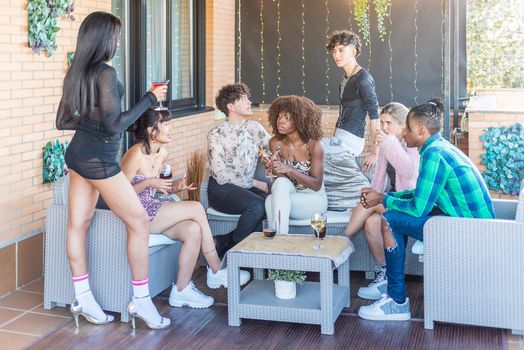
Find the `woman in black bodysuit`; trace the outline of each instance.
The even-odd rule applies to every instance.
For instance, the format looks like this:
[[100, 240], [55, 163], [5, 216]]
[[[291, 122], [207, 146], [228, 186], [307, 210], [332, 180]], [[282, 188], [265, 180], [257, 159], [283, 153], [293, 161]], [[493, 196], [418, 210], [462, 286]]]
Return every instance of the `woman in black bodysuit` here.
[[113, 317], [104, 313], [94, 298], [89, 287], [86, 245], [87, 230], [90, 224], [98, 198], [100, 193], [109, 207], [125, 224], [128, 232], [127, 251], [133, 282], [133, 299], [127, 308], [133, 317], [137, 316], [145, 321], [150, 328], [159, 329], [169, 326], [170, 320], [159, 315], [150, 298], [147, 281], [148, 261], [149, 218], [131, 185], [120, 169], [117, 157], [122, 132], [147, 109], [154, 106], [166, 93], [166, 87], [151, 88], [144, 96], [140, 102], [126, 112], [121, 112], [121, 100], [124, 90], [116, 75], [116, 70], [107, 64], [113, 57], [116, 51], [121, 25], [120, 20], [111, 14], [103, 12], [93, 12], [85, 18], [79, 29], [74, 59], [64, 79], [63, 94], [57, 113], [56, 125], [58, 129], [76, 130], [65, 156], [70, 172], [68, 204], [67, 252], [72, 272], [75, 298], [70, 307], [77, 325], [79, 314], [94, 324], [104, 324], [112, 321]]

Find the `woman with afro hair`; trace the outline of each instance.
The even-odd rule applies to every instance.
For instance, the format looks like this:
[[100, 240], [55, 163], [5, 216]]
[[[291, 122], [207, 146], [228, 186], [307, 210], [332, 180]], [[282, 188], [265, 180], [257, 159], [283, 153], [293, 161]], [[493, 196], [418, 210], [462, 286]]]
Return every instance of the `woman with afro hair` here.
[[278, 233], [287, 234], [289, 227], [289, 219], [308, 219], [316, 212], [325, 212], [327, 208], [327, 198], [323, 183], [323, 172], [324, 152], [321, 140], [323, 136], [321, 125], [322, 114], [319, 108], [308, 98], [294, 95], [278, 97], [271, 105], [268, 112], [269, 123], [273, 130], [274, 135], [269, 142], [269, 148], [273, 156], [264, 158], [264, 165], [276, 178], [271, 187], [272, 194], [267, 197], [265, 203], [268, 221], [274, 225]]

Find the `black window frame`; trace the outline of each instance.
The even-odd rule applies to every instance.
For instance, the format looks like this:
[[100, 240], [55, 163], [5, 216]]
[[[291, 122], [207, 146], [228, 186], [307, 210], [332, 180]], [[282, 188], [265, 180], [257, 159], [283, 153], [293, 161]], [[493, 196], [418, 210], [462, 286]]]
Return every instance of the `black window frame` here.
[[[168, 107], [173, 116], [176, 118], [198, 113], [207, 110], [205, 103], [205, 0], [192, 0], [193, 10], [193, 63], [193, 97], [176, 100], [172, 100], [163, 102], [164, 106]], [[131, 28], [129, 36], [129, 46], [130, 102], [132, 106], [139, 101], [143, 96], [145, 91], [148, 89], [146, 71], [147, 60], [146, 53], [146, 20], [147, 16], [146, 5], [148, 0], [129, 0], [129, 27]], [[167, 18], [166, 22], [168, 27], [166, 40], [167, 50], [167, 67], [171, 67], [172, 60], [171, 39], [171, 32], [170, 28], [172, 21], [172, 14], [169, 0], [167, 2]], [[171, 69], [167, 68], [167, 79], [171, 80]]]

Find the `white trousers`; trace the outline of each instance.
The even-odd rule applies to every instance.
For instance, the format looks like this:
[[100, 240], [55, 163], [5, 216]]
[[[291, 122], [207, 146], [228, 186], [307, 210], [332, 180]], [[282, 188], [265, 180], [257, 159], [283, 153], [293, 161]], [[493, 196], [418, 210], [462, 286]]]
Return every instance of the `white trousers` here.
[[319, 191], [315, 191], [308, 189], [297, 191], [292, 182], [286, 177], [278, 177], [274, 182], [271, 188], [272, 194], [267, 197], [265, 203], [266, 212], [268, 221], [275, 226], [277, 233], [282, 234], [289, 234], [289, 219], [307, 219], [311, 218], [312, 214], [316, 212], [327, 212], [327, 197], [323, 184]]

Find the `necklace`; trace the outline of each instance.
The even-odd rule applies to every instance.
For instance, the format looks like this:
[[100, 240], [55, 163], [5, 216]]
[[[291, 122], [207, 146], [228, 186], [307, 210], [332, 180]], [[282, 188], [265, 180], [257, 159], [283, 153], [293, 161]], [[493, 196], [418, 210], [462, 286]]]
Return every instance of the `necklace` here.
[[305, 145], [306, 144], [302, 142], [301, 144], [297, 145], [295, 145], [288, 140], [287, 143], [284, 143], [288, 149], [286, 151], [287, 157], [288, 159], [292, 158], [296, 158], [295, 157], [291, 157], [294, 156], [295, 149], [301, 147]]
[[345, 79], [347, 76], [347, 80], [348, 79], [357, 73], [360, 69], [360, 65], [358, 64], [356, 64], [354, 68], [352, 70], [349, 75], [345, 75]]

